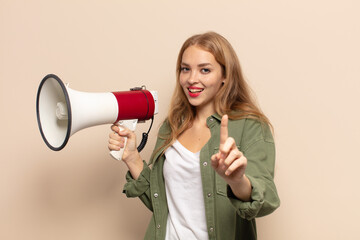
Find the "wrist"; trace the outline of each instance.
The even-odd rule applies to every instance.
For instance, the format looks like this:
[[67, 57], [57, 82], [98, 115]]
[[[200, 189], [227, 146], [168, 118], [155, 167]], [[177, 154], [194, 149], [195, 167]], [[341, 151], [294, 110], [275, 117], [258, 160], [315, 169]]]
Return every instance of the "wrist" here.
[[234, 187], [235, 187], [235, 188], [239, 186], [244, 185], [247, 183], [251, 183], [250, 182], [245, 174], [243, 174], [241, 178], [237, 177], [239, 178], [231, 179], [232, 178], [228, 179], [225, 180], [229, 186]]
[[141, 157], [140, 154], [137, 153], [136, 155], [129, 157], [129, 156], [125, 159], [123, 159], [124, 162], [129, 168], [135, 166], [142, 165], [142, 161], [143, 162]]
[[131, 151], [127, 152], [124, 152], [122, 159], [123, 162], [127, 165], [131, 165], [138, 162], [140, 161], [138, 160], [142, 161], [141, 157], [138, 151]]
[[236, 198], [237, 198], [243, 201], [251, 201], [251, 198], [252, 188], [250, 180], [247, 178], [245, 174], [244, 174], [242, 178], [239, 181], [235, 182], [228, 182], [228, 184]]
[[142, 171], [144, 166], [144, 163], [139, 154], [137, 154], [137, 157], [131, 160], [124, 161], [124, 162], [128, 168], [131, 174], [134, 179], [137, 179]]

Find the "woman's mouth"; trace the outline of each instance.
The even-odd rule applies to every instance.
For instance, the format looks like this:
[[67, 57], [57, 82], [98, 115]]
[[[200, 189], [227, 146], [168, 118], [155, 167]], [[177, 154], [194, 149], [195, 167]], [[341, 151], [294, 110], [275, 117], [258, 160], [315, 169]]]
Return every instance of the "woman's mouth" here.
[[194, 87], [190, 87], [188, 88], [189, 96], [191, 97], [195, 97], [199, 96], [204, 89], [202, 88]]

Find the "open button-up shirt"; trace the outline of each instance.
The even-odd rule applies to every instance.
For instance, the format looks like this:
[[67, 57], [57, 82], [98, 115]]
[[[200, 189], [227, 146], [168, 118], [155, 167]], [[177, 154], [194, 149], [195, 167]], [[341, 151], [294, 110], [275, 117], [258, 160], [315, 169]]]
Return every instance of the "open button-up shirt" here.
[[[275, 148], [271, 131], [267, 125], [252, 119], [229, 120], [228, 127], [229, 136], [234, 138], [239, 149], [244, 154], [248, 161], [245, 174], [250, 180], [252, 187], [251, 202], [244, 202], [236, 198], [227, 184], [211, 167], [210, 157], [219, 150], [221, 116], [214, 114], [207, 119], [207, 125], [211, 132], [211, 138], [200, 151], [201, 177], [203, 185], [203, 196], [205, 204], [205, 213], [209, 239], [226, 240], [248, 240], [257, 239], [256, 232], [255, 218], [269, 214], [279, 207], [280, 202], [274, 182]], [[159, 151], [154, 152], [148, 164], [144, 161], [144, 167], [138, 179], [134, 180], [128, 171], [127, 176], [127, 182], [124, 187], [124, 192], [129, 197], [139, 197], [142, 201], [153, 213], [151, 220], [144, 239], [165, 239], [168, 210], [163, 172], [163, 165], [166, 160], [161, 147]], [[160, 128], [158, 136], [165, 136], [171, 131], [166, 121]], [[165, 141], [163, 137], [158, 137], [155, 149], [159, 149]]]

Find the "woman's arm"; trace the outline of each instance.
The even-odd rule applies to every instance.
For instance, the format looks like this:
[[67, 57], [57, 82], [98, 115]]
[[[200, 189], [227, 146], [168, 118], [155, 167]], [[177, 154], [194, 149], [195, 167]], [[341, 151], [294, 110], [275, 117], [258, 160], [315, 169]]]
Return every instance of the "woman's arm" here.
[[[236, 149], [233, 140], [229, 140], [219, 139], [225, 144], [220, 144], [219, 153], [214, 154], [211, 159], [215, 171], [228, 183], [228, 196], [232, 204], [237, 210], [238, 214], [242, 217], [249, 220], [256, 217], [264, 216], [272, 212], [279, 207], [280, 202], [274, 182], [275, 148], [270, 129], [258, 121], [247, 119], [244, 127], [244, 131], [241, 137], [241, 151]], [[226, 138], [225, 129], [222, 129], [221, 138]], [[225, 128], [225, 125], [222, 120], [222, 128]]]
[[248, 178], [246, 177], [245, 172], [247, 165], [247, 159], [242, 152], [240, 152], [236, 145], [236, 143], [234, 139], [228, 136], [228, 116], [224, 115], [222, 118], [220, 130], [220, 141], [219, 152], [213, 155], [211, 158], [212, 165], [214, 169], [228, 184], [230, 186], [233, 193], [237, 198], [243, 201], [251, 201], [251, 193], [252, 191], [251, 184]]

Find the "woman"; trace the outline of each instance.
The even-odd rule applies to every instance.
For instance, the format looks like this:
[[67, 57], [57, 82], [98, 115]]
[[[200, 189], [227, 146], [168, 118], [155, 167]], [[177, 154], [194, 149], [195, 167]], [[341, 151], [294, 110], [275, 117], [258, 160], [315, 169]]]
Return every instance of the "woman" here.
[[[138, 197], [154, 213], [146, 233], [145, 239], [218, 239], [222, 240], [239, 239], [256, 239], [255, 218], [269, 214], [279, 206], [279, 200], [273, 180], [275, 157], [275, 149], [269, 121], [259, 109], [251, 97], [249, 89], [242, 75], [239, 62], [235, 52], [227, 40], [217, 33], [209, 32], [191, 37], [182, 45], [177, 62], [177, 81], [168, 116], [160, 128], [155, 148], [148, 165], [140, 156], [136, 148], [135, 134], [127, 129], [120, 131], [118, 127], [112, 126], [114, 133], [110, 133], [109, 150], [118, 150], [125, 146], [123, 160], [129, 170], [124, 190], [128, 197]], [[126, 147], [123, 136], [128, 138]]]

